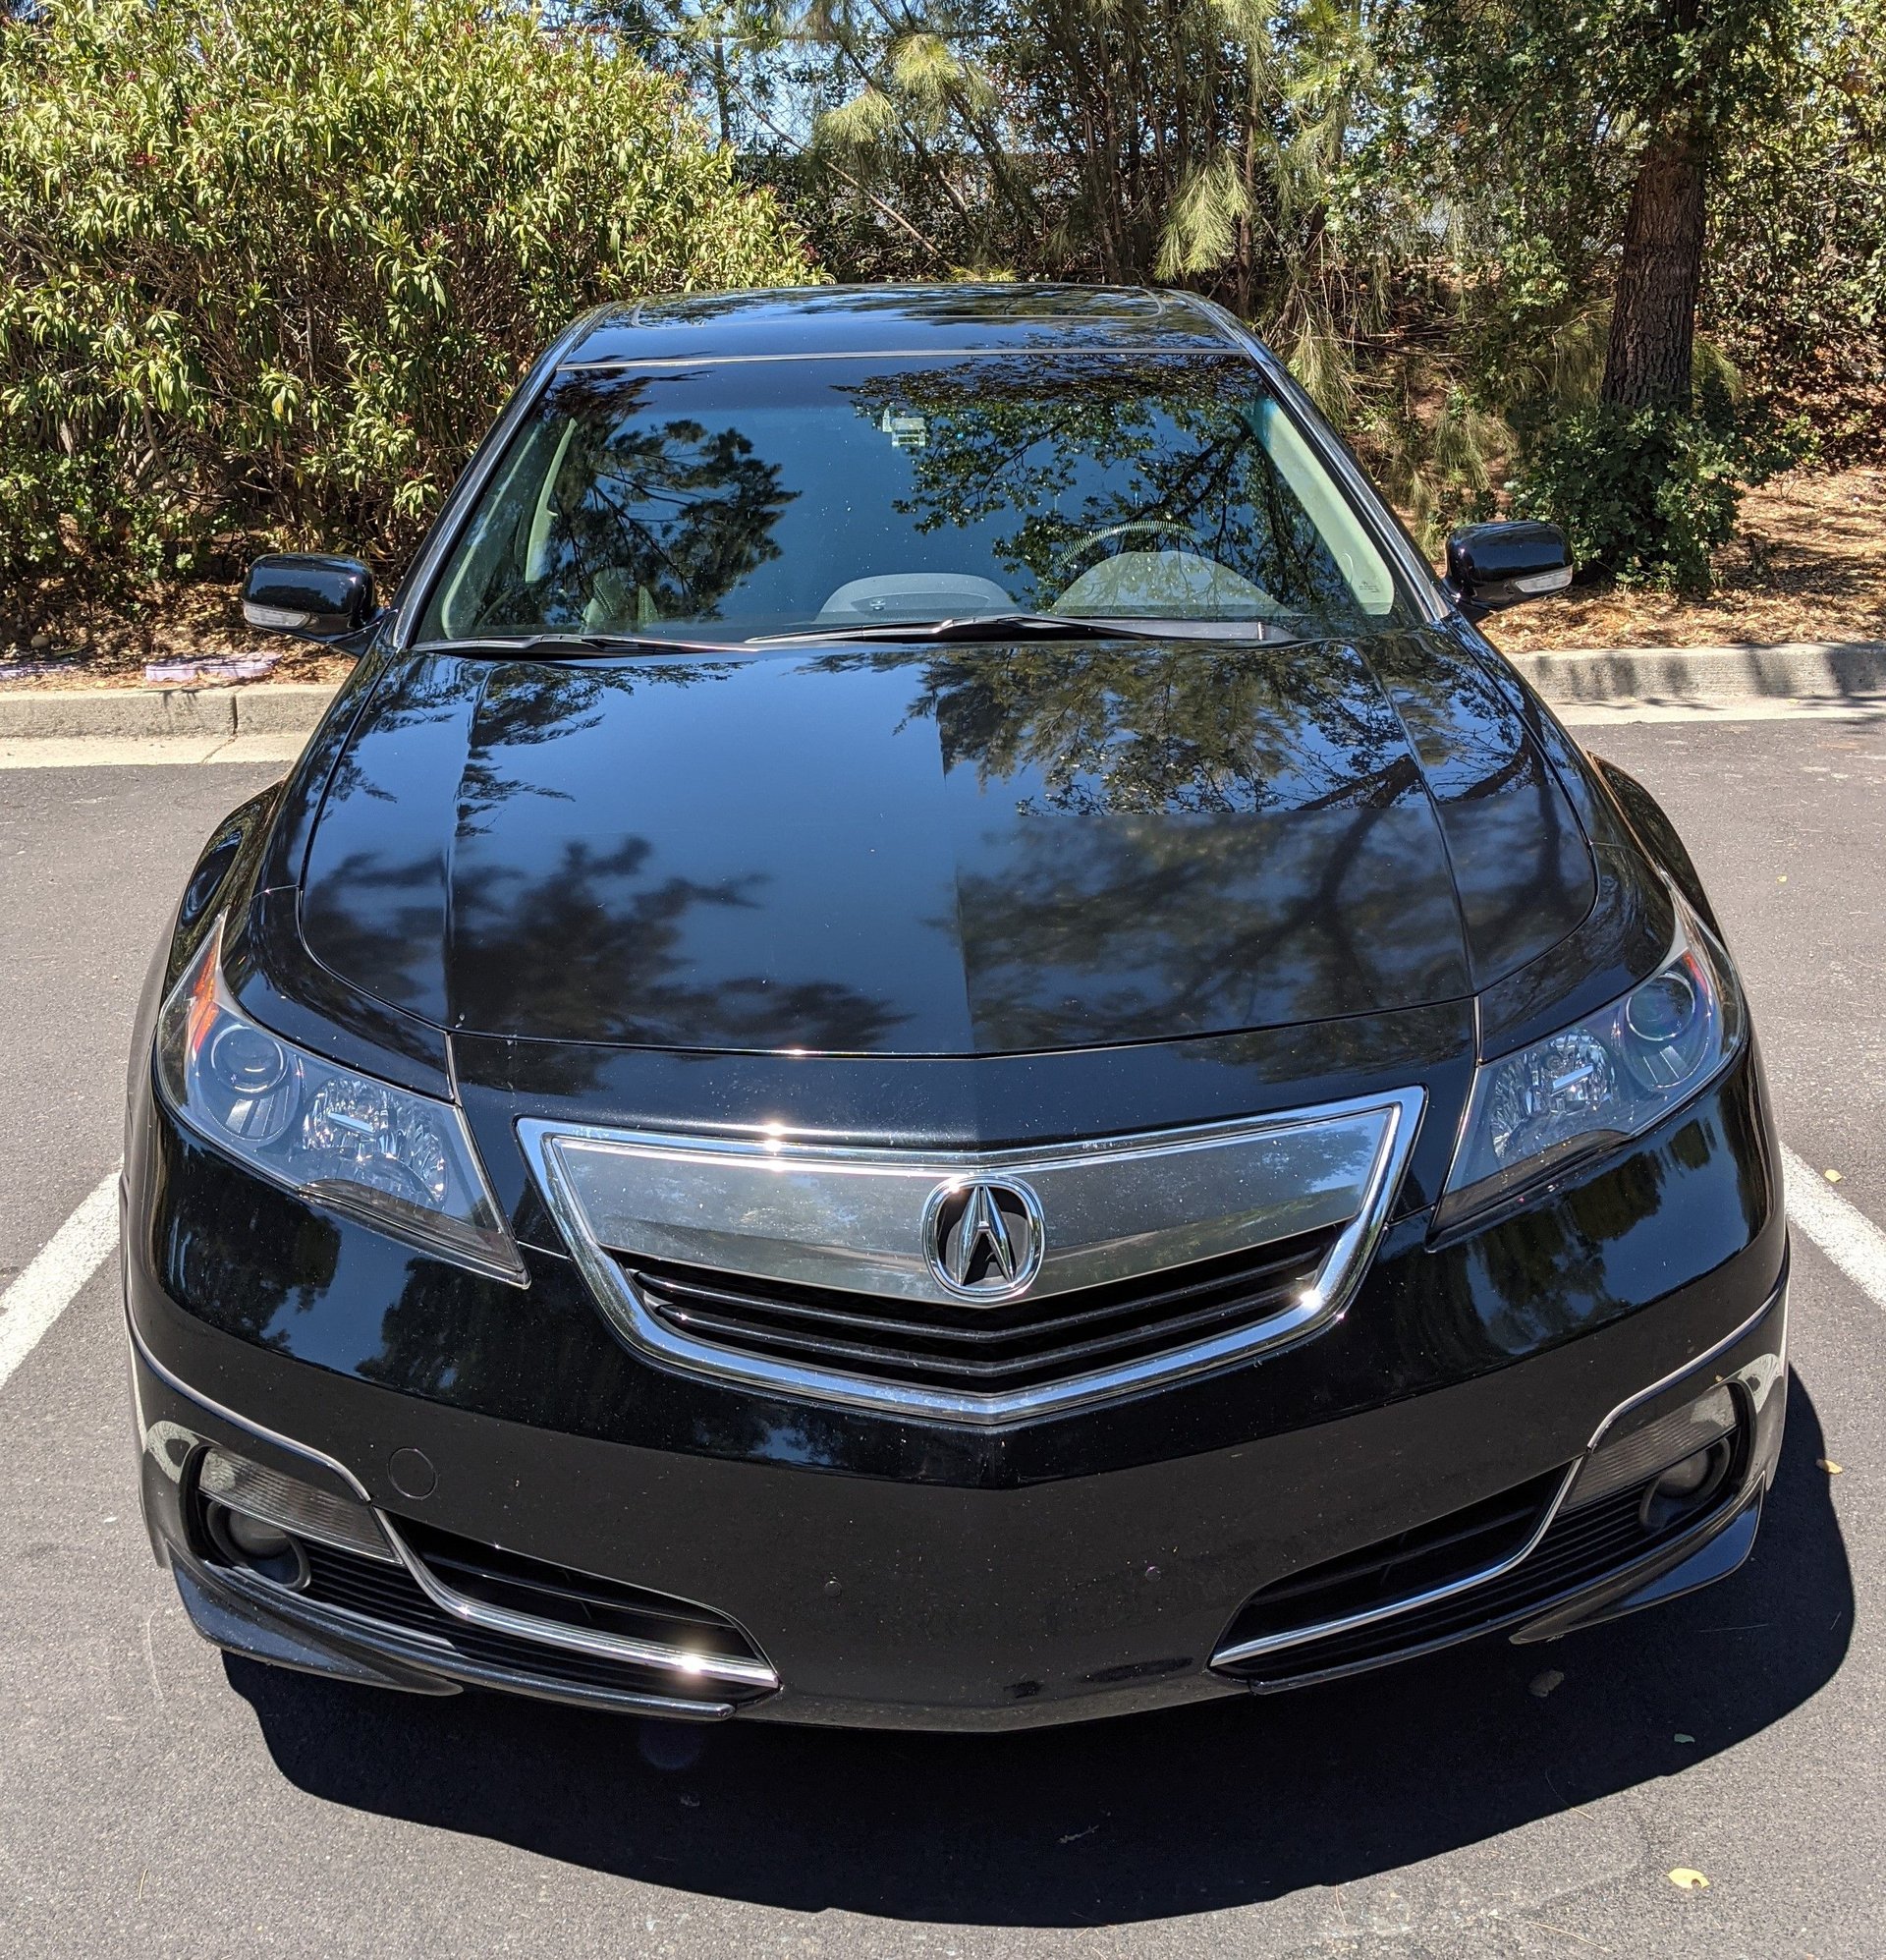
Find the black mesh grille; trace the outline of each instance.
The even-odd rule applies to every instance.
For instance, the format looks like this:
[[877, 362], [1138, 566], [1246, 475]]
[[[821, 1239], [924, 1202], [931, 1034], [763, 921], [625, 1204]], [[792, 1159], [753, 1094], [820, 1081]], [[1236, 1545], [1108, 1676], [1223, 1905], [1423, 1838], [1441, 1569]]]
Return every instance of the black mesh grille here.
[[955, 1307], [786, 1284], [690, 1267], [623, 1260], [625, 1272], [647, 1311], [674, 1331], [700, 1342], [791, 1364], [897, 1384], [957, 1392], [995, 1393], [1044, 1385], [1239, 1331], [1290, 1308], [1312, 1279], [1337, 1236], [1333, 1230], [1297, 1236], [1243, 1253], [1121, 1282], [989, 1308]]
[[[1698, 1515], [1687, 1514], [1656, 1533], [1639, 1523], [1642, 1488], [1624, 1490], [1584, 1509], [1558, 1516], [1535, 1549], [1504, 1577], [1472, 1586], [1445, 1599], [1363, 1626], [1253, 1656], [1220, 1670], [1261, 1685], [1289, 1685], [1411, 1654], [1534, 1617], [1555, 1601], [1587, 1589], [1693, 1528]], [[1301, 1591], [1280, 1626], [1278, 1588], [1258, 1593], [1243, 1610], [1220, 1646], [1227, 1647], [1295, 1625], [1307, 1625], [1359, 1608], [1340, 1604], [1332, 1611], [1309, 1590]], [[1448, 1577], [1464, 1577], [1498, 1558], [1462, 1558], [1453, 1574], [1424, 1578], [1421, 1588], [1395, 1585], [1390, 1596], [1446, 1583]], [[1426, 1530], [1438, 1536], [1452, 1520], [1443, 1520]], [[1463, 1537], [1463, 1545], [1475, 1542], [1470, 1532]]]
[[474, 1599], [548, 1620], [692, 1652], [749, 1660], [762, 1658], [749, 1641], [731, 1621], [710, 1609], [595, 1575], [493, 1547], [404, 1519], [398, 1526], [408, 1544], [444, 1585]]
[[[310, 1581], [295, 1598], [361, 1616], [398, 1633], [418, 1636], [471, 1666], [568, 1686], [712, 1705], [749, 1703], [772, 1692], [764, 1687], [692, 1675], [671, 1668], [583, 1652], [466, 1623], [436, 1607], [404, 1567], [304, 1540]], [[689, 1652], [763, 1661], [737, 1625], [706, 1608], [415, 1526], [401, 1527], [442, 1584], [470, 1596], [564, 1624], [614, 1633]]]
[[1475, 1504], [1349, 1554], [1300, 1571], [1254, 1595], [1239, 1617], [1230, 1640], [1240, 1642], [1352, 1615], [1494, 1566], [1518, 1552], [1531, 1537], [1565, 1475], [1562, 1468]]

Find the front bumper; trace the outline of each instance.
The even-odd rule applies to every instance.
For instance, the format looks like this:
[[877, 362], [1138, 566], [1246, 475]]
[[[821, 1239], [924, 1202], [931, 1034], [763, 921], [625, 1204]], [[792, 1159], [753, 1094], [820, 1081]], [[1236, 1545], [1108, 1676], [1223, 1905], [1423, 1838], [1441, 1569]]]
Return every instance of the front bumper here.
[[[1785, 1381], [1785, 1281], [1751, 1319], [1701, 1355], [1670, 1352], [1694, 1322], [1693, 1302], [1662, 1302], [1580, 1341], [1452, 1388], [1229, 1449], [1019, 1488], [977, 1489], [882, 1482], [780, 1465], [685, 1456], [532, 1429], [344, 1379], [195, 1327], [191, 1378], [132, 1326], [146, 1521], [198, 1629], [223, 1648], [281, 1665], [419, 1693], [486, 1686], [589, 1706], [697, 1718], [731, 1715], [841, 1724], [993, 1729], [1125, 1712], [1350, 1673], [1498, 1627], [1525, 1641], [1620, 1614], [1720, 1577], [1746, 1557], [1781, 1443]], [[371, 1500], [393, 1524], [431, 1525], [712, 1605], [748, 1631], [778, 1676], [778, 1692], [738, 1696], [641, 1670], [573, 1669], [553, 1651], [454, 1644], [450, 1622], [428, 1630], [330, 1608], [216, 1564], [191, 1524], [188, 1468], [203, 1444], [221, 1444], [320, 1487]], [[1286, 1666], [1226, 1661], [1227, 1635], [1248, 1596], [1280, 1575], [1416, 1526], [1552, 1464], [1571, 1468], [1596, 1433], [1633, 1434], [1718, 1381], [1736, 1382], [1745, 1422], [1733, 1480], [1691, 1525], [1567, 1574], [1564, 1584], [1525, 1591], [1528, 1560], [1449, 1595], [1371, 1621], [1360, 1652], [1353, 1633], [1297, 1648]], [[438, 1480], [426, 1499], [404, 1497], [380, 1467], [398, 1450], [420, 1452]], [[237, 1396], [276, 1417], [265, 1426], [231, 1405]]]

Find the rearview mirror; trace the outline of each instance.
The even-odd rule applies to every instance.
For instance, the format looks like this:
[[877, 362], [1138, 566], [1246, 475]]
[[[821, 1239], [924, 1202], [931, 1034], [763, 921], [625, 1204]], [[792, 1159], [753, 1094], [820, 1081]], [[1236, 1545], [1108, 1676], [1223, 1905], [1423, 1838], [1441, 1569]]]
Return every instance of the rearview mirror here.
[[320, 642], [331, 642], [355, 633], [374, 615], [375, 584], [371, 571], [354, 559], [318, 554], [282, 554], [259, 557], [250, 565], [242, 587], [243, 618], [250, 626]]
[[1562, 532], [1554, 526], [1540, 522], [1523, 521], [1470, 525], [1454, 531], [1447, 540], [1447, 578], [1462, 605], [1474, 613], [1494, 610], [1564, 589], [1570, 585], [1574, 570], [1570, 549]]

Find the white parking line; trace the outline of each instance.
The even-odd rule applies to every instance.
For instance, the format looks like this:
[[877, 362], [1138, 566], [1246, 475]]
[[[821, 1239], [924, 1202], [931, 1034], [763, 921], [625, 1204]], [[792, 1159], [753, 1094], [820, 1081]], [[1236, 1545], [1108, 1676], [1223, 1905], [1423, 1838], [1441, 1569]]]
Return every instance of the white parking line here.
[[1787, 1206], [1791, 1223], [1804, 1233], [1874, 1304], [1886, 1309], [1886, 1233], [1854, 1205], [1834, 1192], [1819, 1173], [1785, 1146], [1781, 1151], [1786, 1175]]
[[117, 1172], [115, 1168], [100, 1181], [0, 1297], [0, 1387], [4, 1385], [113, 1249], [118, 1236]]

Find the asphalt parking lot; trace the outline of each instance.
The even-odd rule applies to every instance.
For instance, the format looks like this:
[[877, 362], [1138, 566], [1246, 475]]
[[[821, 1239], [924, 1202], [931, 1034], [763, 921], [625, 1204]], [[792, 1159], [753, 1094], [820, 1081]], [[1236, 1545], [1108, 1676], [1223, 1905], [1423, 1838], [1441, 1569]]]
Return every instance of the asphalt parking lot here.
[[[469, 1696], [442, 1702], [380, 1696], [228, 1661], [191, 1632], [137, 1519], [115, 1266], [103, 1262], [0, 1387], [0, 1954], [774, 1955], [968, 1960], [981, 1955], [1740, 1956], [1886, 1954], [1886, 1649], [1879, 1632], [1886, 1558], [1886, 1284], [1867, 1276], [1864, 1226], [1837, 1265], [1804, 1230], [1795, 1233], [1794, 1375], [1784, 1466], [1752, 1560], [1730, 1582], [1666, 1609], [1538, 1650], [1483, 1643], [1343, 1686], [1027, 1737], [964, 1739], [644, 1724]], [[1858, 1215], [1886, 1227], [1886, 720], [1693, 718], [1581, 731], [1651, 786], [1683, 827], [1744, 968], [1787, 1144], [1822, 1181], [1821, 1242]], [[217, 817], [280, 765], [205, 763], [0, 770], [0, 1292], [29, 1266], [116, 1165], [127, 1030], [142, 968], [196, 848]]]

